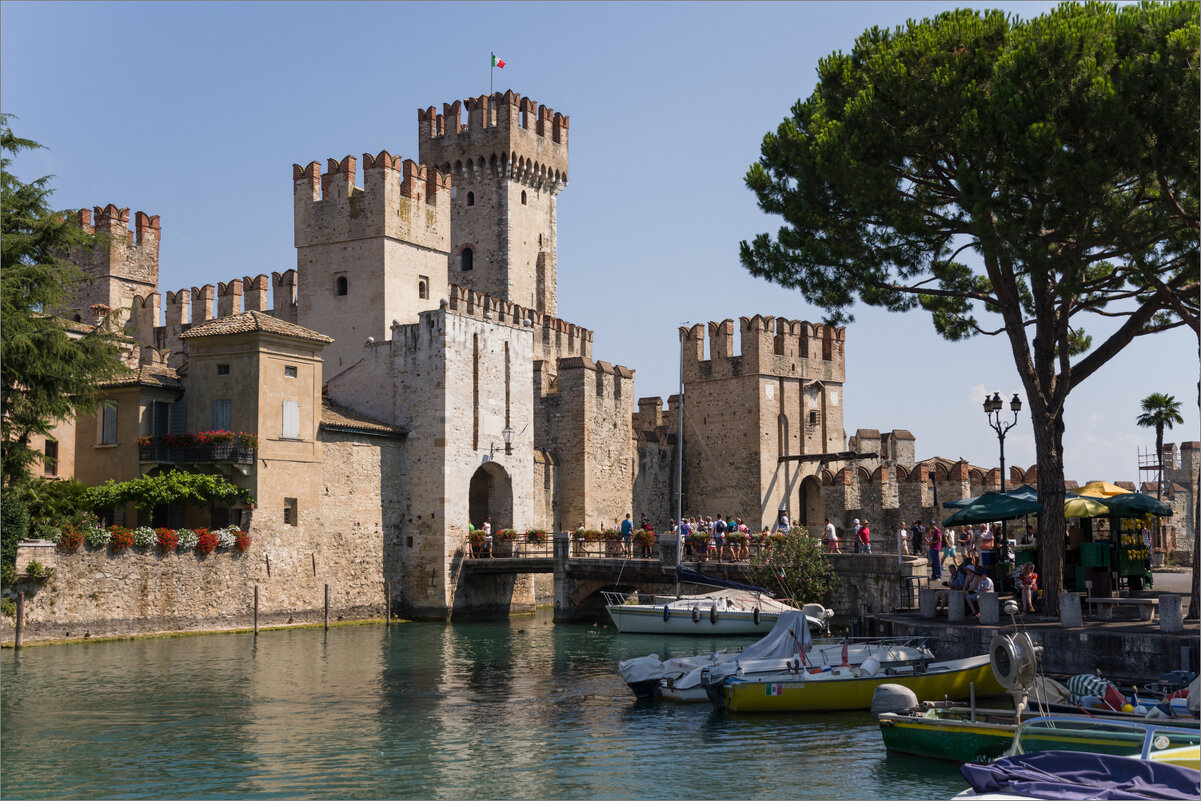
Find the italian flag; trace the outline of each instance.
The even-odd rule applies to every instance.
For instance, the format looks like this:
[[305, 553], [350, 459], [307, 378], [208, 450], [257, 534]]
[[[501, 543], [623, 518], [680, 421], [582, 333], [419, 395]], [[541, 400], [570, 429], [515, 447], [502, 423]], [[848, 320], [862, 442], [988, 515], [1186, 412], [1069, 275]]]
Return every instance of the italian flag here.
[[502, 69], [506, 66], [506, 62], [492, 54], [491, 57], [491, 63], [492, 67], [497, 68], [502, 68]]

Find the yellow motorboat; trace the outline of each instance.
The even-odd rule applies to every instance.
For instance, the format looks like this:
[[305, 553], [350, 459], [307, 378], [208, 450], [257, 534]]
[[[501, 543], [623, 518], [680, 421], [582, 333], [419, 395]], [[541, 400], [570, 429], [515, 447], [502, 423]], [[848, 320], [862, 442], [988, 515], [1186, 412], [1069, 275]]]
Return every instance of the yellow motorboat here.
[[986, 697], [1005, 694], [991, 668], [989, 655], [985, 654], [964, 659], [930, 663], [923, 670], [918, 666], [903, 669], [879, 671], [868, 663], [856, 668], [809, 668], [799, 662], [788, 671], [747, 680], [736, 675], [720, 677], [705, 685], [710, 699], [717, 708], [737, 712], [802, 712], [870, 709], [874, 692], [882, 684], [902, 685], [915, 693], [920, 701], [950, 698]]

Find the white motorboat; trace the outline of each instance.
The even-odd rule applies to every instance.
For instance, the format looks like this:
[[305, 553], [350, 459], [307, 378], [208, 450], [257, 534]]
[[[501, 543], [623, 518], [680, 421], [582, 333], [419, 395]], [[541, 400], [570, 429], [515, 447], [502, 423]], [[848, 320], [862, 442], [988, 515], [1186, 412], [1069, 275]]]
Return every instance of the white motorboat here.
[[[738, 589], [721, 589], [713, 592], [679, 597], [605, 591], [606, 610], [620, 633], [680, 634], [716, 636], [727, 635], [763, 635], [771, 629], [783, 611], [797, 611], [795, 607], [776, 600], [760, 592]], [[812, 628], [824, 631], [833, 612], [818, 604], [808, 604], [803, 608]]]
[[914, 670], [934, 659], [921, 640], [900, 638], [872, 640], [845, 639], [814, 639], [811, 633], [812, 619], [800, 610], [786, 610], [781, 614], [771, 631], [761, 640], [739, 651], [716, 652], [661, 661], [656, 653], [619, 662], [619, 671], [636, 696], [642, 698], [658, 697], [684, 703], [703, 702], [709, 700], [701, 678], [735, 673], [744, 678], [782, 673], [800, 664], [809, 669], [836, 669], [845, 665], [854, 668], [867, 665], [874, 671]]

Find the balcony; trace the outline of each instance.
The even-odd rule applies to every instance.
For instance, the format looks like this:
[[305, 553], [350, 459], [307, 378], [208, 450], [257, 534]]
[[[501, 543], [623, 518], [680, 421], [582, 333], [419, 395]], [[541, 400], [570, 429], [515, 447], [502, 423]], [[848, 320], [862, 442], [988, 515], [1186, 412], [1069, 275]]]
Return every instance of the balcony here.
[[207, 431], [180, 435], [140, 436], [138, 440], [139, 458], [144, 473], [153, 470], [156, 466], [167, 464], [174, 465], [213, 466], [223, 473], [239, 472], [245, 476], [255, 461], [258, 441], [254, 434], [226, 431]]
[[202, 445], [176, 446], [159, 443], [139, 446], [139, 458], [140, 462], [165, 463], [218, 463], [253, 464], [257, 449], [237, 442], [216, 442]]

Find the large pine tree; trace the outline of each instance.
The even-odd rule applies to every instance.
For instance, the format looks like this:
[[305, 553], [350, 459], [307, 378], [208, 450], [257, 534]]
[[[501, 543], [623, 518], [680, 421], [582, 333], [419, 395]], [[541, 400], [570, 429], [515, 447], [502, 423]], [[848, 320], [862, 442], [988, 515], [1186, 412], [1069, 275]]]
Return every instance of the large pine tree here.
[[57, 422], [95, 405], [97, 383], [121, 369], [117, 334], [104, 329], [73, 335], [53, 312], [68, 305], [73, 287], [82, 277], [80, 269], [64, 258], [73, 249], [90, 249], [95, 238], [62, 213], [51, 208], [48, 176], [25, 184], [10, 172], [13, 157], [20, 151], [41, 148], [36, 142], [15, 136], [9, 125], [11, 115], [0, 115], [0, 244], [3, 253], [0, 268], [0, 376], [3, 408], [0, 463], [4, 486], [10, 487], [22, 482], [39, 453], [30, 447], [33, 436], [50, 434]]

